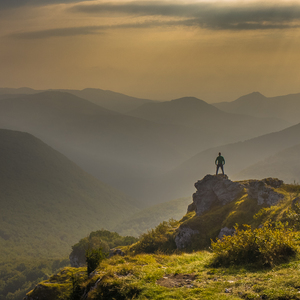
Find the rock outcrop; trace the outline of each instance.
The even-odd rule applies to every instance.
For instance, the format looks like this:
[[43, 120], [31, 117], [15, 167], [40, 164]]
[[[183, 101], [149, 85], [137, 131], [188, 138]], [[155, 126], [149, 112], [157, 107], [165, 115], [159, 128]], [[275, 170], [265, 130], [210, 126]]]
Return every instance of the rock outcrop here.
[[[196, 212], [196, 218], [200, 218], [214, 206], [223, 206], [233, 201], [246, 194], [248, 195], [248, 198], [256, 199], [258, 207], [259, 205], [270, 206], [275, 205], [285, 197], [275, 190], [283, 185], [283, 181], [273, 178], [268, 178], [260, 180], [255, 180], [239, 181], [233, 182], [225, 175], [206, 175], [203, 179], [198, 181], [195, 183], [196, 191], [193, 195], [193, 203], [188, 206], [188, 212], [192, 211]], [[197, 227], [194, 222], [191, 229], [188, 224], [182, 224], [179, 228], [175, 240], [176, 245], [178, 249], [183, 249], [191, 245], [192, 240], [201, 235], [205, 235], [201, 226]], [[234, 234], [234, 228], [220, 227], [219, 230], [218, 238]]]
[[197, 190], [193, 195], [193, 204], [189, 208], [194, 207], [197, 215], [201, 215], [203, 212], [207, 211], [215, 204], [219, 204], [224, 205], [236, 199], [238, 195], [242, 193], [244, 189], [244, 185], [243, 185], [238, 182], [234, 182], [228, 179], [227, 175], [217, 175], [219, 176], [211, 175], [206, 175], [203, 179], [196, 182], [195, 186]]
[[187, 247], [190, 243], [192, 239], [192, 236], [199, 233], [199, 231], [198, 230], [194, 230], [188, 227], [180, 227], [178, 232], [175, 238], [175, 241], [177, 249], [183, 249]]
[[249, 196], [250, 197], [258, 200], [258, 205], [260, 205], [265, 204], [269, 206], [272, 206], [276, 204], [282, 199], [284, 198], [284, 196], [278, 192], [274, 191], [274, 188], [279, 188], [283, 183], [283, 181], [276, 179], [270, 178], [266, 178], [268, 179], [258, 180], [251, 180], [247, 181], [244, 185], [248, 192]]
[[222, 228], [218, 236], [219, 239], [221, 239], [225, 236], [231, 236], [235, 233], [235, 229], [233, 228], [223, 227], [225, 228]]
[[257, 199], [258, 205], [267, 204], [265, 205], [271, 206], [277, 204], [284, 196], [273, 189], [278, 188], [283, 184], [283, 181], [272, 178], [268, 178], [261, 180], [251, 180], [240, 182], [234, 182], [228, 179], [227, 175], [206, 175], [203, 179], [196, 182], [195, 186], [197, 190], [193, 195], [193, 203], [188, 206], [188, 211], [192, 211], [195, 210], [197, 215], [200, 215], [211, 208], [215, 204], [224, 205], [236, 199], [243, 191], [248, 193], [251, 198]]

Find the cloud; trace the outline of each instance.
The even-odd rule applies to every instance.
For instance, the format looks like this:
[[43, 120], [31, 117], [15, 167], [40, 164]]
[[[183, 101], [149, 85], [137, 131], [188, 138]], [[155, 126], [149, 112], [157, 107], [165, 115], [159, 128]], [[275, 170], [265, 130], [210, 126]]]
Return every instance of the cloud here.
[[41, 6], [50, 4], [69, 3], [82, 2], [86, 0], [1, 0], [0, 3], [0, 9], [15, 8], [25, 6]]
[[113, 25], [91, 26], [61, 28], [24, 32], [15, 33], [8, 35], [8, 37], [20, 39], [45, 39], [55, 37], [60, 37], [75, 36], [97, 34], [103, 34], [103, 30], [114, 29], [122, 29], [137, 28], [135, 29], [144, 28], [149, 28], [167, 26], [171, 26], [182, 25], [182, 21], [169, 21], [163, 22], [151, 21], [146, 22], [128, 23]]
[[59, 37], [76, 36], [81, 35], [100, 34], [99, 30], [104, 29], [105, 25], [104, 27], [100, 26], [87, 26], [83, 27], [79, 27], [61, 28], [52, 29], [35, 31], [33, 31], [16, 33], [9, 35], [9, 37], [21, 39], [44, 39], [54, 37]]
[[[14, 33], [8, 36], [15, 38], [22, 39], [42, 39], [55, 37], [78, 36], [96, 34], [102, 34], [106, 31], [112, 29], [168, 27], [173, 27], [177, 26], [186, 27], [204, 28], [212, 30], [229, 30], [233, 31], [254, 30], [264, 30], [300, 28], [300, 4], [295, 3], [283, 5], [267, 4], [259, 4], [240, 2], [218, 3], [202, 2], [186, 4], [175, 3], [163, 1], [136, 1], [124, 3], [95, 3], [87, 5], [82, 3], [74, 5], [69, 9], [73, 12], [97, 15], [123, 14], [126, 18], [119, 18], [120, 24], [111, 25], [89, 26], [61, 28]], [[134, 18], [127, 18], [130, 16], [147, 17], [144, 22], [140, 19], [137, 23]], [[51, 0], [51, 3], [57, 2], [60, 0]], [[26, 2], [34, 2], [35, 0], [29, 0]], [[45, 3], [49, 0], [40, 0]], [[12, 0], [14, 3], [19, 1]]]
[[275, 3], [270, 4], [238, 2], [216, 3], [203, 2], [184, 4], [161, 1], [133, 1], [135, 2], [119, 3], [80, 4], [72, 7], [70, 11], [91, 14], [97, 14], [102, 15], [113, 14], [117, 14], [141, 16], [149, 16], [172, 17], [183, 18], [187, 19], [186, 24], [216, 30], [245, 30], [268, 29], [282, 29], [300, 27], [294, 22], [300, 22], [300, 3]]

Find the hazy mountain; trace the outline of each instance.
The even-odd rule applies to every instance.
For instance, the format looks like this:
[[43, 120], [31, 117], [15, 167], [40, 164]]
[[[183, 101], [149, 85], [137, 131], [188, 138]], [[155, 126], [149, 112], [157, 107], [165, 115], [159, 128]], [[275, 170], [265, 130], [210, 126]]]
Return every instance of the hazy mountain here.
[[259, 117], [273, 117], [281, 119], [289, 122], [293, 124], [296, 124], [300, 122], [299, 109], [300, 111], [300, 93], [274, 97], [266, 97], [258, 92], [255, 92], [250, 94], [243, 96], [232, 102], [228, 102], [214, 103], [214, 106], [227, 112], [242, 114]]
[[181, 197], [189, 195], [194, 192], [193, 183], [207, 174], [215, 174], [215, 167], [214, 163], [219, 151], [220, 151], [225, 158], [225, 173], [231, 178], [237, 179], [242, 179], [235, 175], [247, 168], [279, 152], [291, 147], [298, 145], [300, 142], [300, 123], [281, 131], [265, 135], [242, 142], [234, 143], [205, 150], [199, 153], [160, 178], [154, 185], [154, 190], [160, 191], [158, 196], [171, 199], [175, 197]]
[[27, 87], [24, 87], [20, 88], [0, 88], [0, 95], [16, 94], [20, 95], [21, 94], [34, 94], [39, 92], [43, 92], [40, 90], [35, 90]]
[[[129, 96], [119, 93], [107, 90], [97, 89], [91, 88], [87, 88], [82, 90], [55, 89], [47, 91], [56, 91], [67, 92], [101, 106], [110, 110], [116, 111], [121, 113], [126, 112], [140, 106], [146, 103], [154, 101], [152, 100], [138, 98]], [[0, 88], [0, 99], [8, 98], [12, 97], [8, 95], [20, 95], [33, 94], [40, 93], [45, 91], [40, 90], [36, 90], [29, 88], [25, 87], [16, 89], [12, 88]]]
[[149, 207], [138, 212], [128, 218], [117, 224], [113, 229], [118, 232], [124, 236], [128, 235], [133, 236], [138, 236], [146, 232], [151, 229], [155, 228], [158, 224], [164, 221], [168, 221], [170, 219], [180, 220], [182, 216], [186, 214], [188, 205], [192, 203], [192, 197], [187, 197], [169, 201]]
[[61, 90], [68, 92], [86, 100], [90, 101], [105, 108], [115, 111], [123, 113], [129, 111], [142, 105], [146, 103], [153, 102], [152, 100], [136, 98], [119, 93], [107, 90], [88, 88], [81, 90]]
[[283, 129], [290, 124], [284, 121], [273, 118], [259, 118], [243, 115], [228, 113], [218, 109], [202, 100], [192, 97], [185, 97], [167, 102], [147, 103], [129, 112], [129, 115], [157, 122], [164, 123], [182, 125], [198, 129], [199, 138], [205, 136], [207, 140], [210, 136], [211, 141], [210, 145], [219, 145], [235, 141], [242, 140]]
[[7, 130], [0, 130], [0, 174], [1, 186], [0, 201], [1, 205], [0, 216], [0, 242], [1, 260], [11, 259], [19, 254], [23, 256], [48, 256], [48, 258], [62, 254], [66, 255], [73, 244], [92, 231], [101, 228], [112, 228], [116, 222], [138, 211], [134, 201], [129, 197], [106, 185], [84, 171], [64, 156], [30, 134]]
[[178, 125], [159, 124], [149, 121], [125, 115], [105, 109], [88, 101], [67, 93], [52, 91], [10, 99], [0, 100], [0, 127], [8, 129], [21, 130], [31, 133], [67, 156], [87, 171], [109, 184], [133, 194], [141, 187], [146, 178], [157, 175], [171, 168], [179, 162], [188, 158], [190, 154], [194, 154], [199, 149], [205, 149], [205, 140], [195, 140], [194, 138], [197, 132]]
[[264, 159], [251, 166], [244, 169], [232, 177], [242, 179], [256, 178], [259, 179], [269, 177], [275, 177], [280, 178], [287, 183], [300, 182], [300, 162], [299, 158], [300, 148], [300, 144], [289, 148], [288, 148]]

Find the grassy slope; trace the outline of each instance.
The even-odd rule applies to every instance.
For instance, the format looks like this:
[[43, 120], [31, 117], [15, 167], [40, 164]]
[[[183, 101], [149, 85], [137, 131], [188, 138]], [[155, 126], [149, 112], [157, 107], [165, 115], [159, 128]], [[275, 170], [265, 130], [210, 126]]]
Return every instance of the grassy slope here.
[[160, 223], [166, 220], [173, 219], [178, 220], [187, 212], [187, 207], [192, 201], [191, 197], [187, 197], [173, 200], [144, 209], [136, 213], [129, 218], [117, 224], [114, 228], [114, 230], [125, 236], [128, 235], [134, 236], [138, 236], [157, 226]]
[[[245, 267], [217, 268], [208, 267], [213, 255], [207, 252], [198, 252], [191, 254], [172, 255], [168, 256], [160, 254], [154, 255], [140, 255], [133, 257], [126, 257], [122, 258], [116, 257], [107, 260], [99, 265], [96, 275], [87, 280], [86, 270], [82, 268], [76, 269], [72, 268], [64, 269], [61, 273], [39, 284], [39, 288], [28, 294], [28, 299], [38, 296], [44, 300], [67, 299], [72, 287], [71, 280], [71, 275], [80, 277], [82, 290], [89, 285], [94, 285], [98, 279], [102, 278], [96, 289], [88, 293], [87, 299], [149, 299], [153, 300], [172, 299], [204, 299], [209, 300], [224, 299], [300, 299], [299, 290], [300, 271], [298, 267], [300, 259], [295, 259], [289, 263], [278, 266], [272, 269], [256, 270]], [[156, 281], [170, 274], [196, 274], [196, 279], [191, 282], [185, 282], [182, 286], [169, 288], [158, 285]]]
[[0, 241], [1, 261], [14, 258], [19, 255], [24, 257], [28, 256], [55, 257], [59, 255], [67, 255], [72, 245], [91, 231], [101, 228], [112, 228], [116, 221], [122, 219], [138, 210], [131, 199], [87, 174], [61, 154], [29, 134], [6, 130], [0, 130], [0, 171], [1, 189], [0, 200], [1, 204], [0, 219]]
[[[191, 299], [278, 299], [300, 299], [299, 288], [300, 273], [299, 268], [300, 259], [299, 255], [293, 258], [289, 262], [273, 266], [273, 268], [259, 268], [254, 265], [246, 265], [214, 268], [210, 265], [214, 257], [213, 253], [202, 250], [197, 252], [166, 255], [158, 251], [156, 254], [141, 254], [122, 257], [114, 257], [102, 262], [92, 276], [87, 278], [85, 269], [66, 269], [48, 281], [42, 282], [39, 287], [28, 294], [28, 300], [34, 299], [38, 296], [44, 295], [43, 300], [66, 299], [70, 293], [72, 286], [70, 278], [78, 276], [82, 293], [86, 287], [89, 291], [87, 299]], [[184, 223], [199, 229], [205, 223], [203, 230], [214, 230], [213, 226], [232, 226], [236, 223], [249, 223], [255, 227], [268, 219], [274, 221], [283, 220], [284, 214], [291, 206], [292, 201], [299, 193], [299, 188], [292, 185], [285, 185], [277, 190], [286, 197], [276, 205], [270, 208], [259, 207], [245, 194], [223, 207], [215, 207], [200, 218], [191, 213], [185, 216], [177, 225]], [[192, 274], [197, 276], [193, 282], [182, 282], [178, 287], [164, 287], [158, 284], [157, 280], [168, 281], [168, 277], [177, 274]], [[156, 230], [156, 242], [162, 238], [162, 231]], [[91, 289], [99, 278], [96, 288]], [[254, 220], [253, 215], [260, 211]]]

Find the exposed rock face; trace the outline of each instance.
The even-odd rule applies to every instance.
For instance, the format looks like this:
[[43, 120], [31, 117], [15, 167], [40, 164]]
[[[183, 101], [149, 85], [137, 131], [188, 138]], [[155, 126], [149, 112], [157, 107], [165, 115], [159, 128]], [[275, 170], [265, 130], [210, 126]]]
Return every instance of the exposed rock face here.
[[235, 230], [236, 229], [232, 228], [225, 227], [223, 228], [222, 228], [218, 236], [219, 239], [221, 239], [225, 236], [232, 236], [234, 234]]
[[284, 198], [285, 197], [281, 194], [273, 190], [273, 188], [277, 188], [281, 186], [283, 183], [283, 181], [276, 179], [270, 178], [266, 178], [268, 179], [258, 180], [250, 180], [244, 185], [247, 189], [248, 193], [251, 198], [257, 199], [258, 203], [258, 205], [267, 204], [265, 205], [271, 206], [277, 204], [280, 200]]
[[177, 235], [175, 238], [175, 242], [178, 250], [179, 249], [183, 249], [187, 247], [190, 244], [192, 236], [199, 233], [199, 231], [198, 230], [194, 230], [190, 228], [186, 227], [180, 227]]
[[[272, 178], [268, 178], [261, 180], [250, 180], [238, 182], [234, 182], [228, 179], [227, 175], [206, 175], [203, 179], [196, 182], [195, 186], [197, 190], [193, 195], [193, 203], [188, 206], [188, 212], [195, 211], [197, 216], [200, 216], [211, 209], [213, 205], [225, 205], [246, 193], [252, 198], [257, 199], [257, 205], [263, 205], [271, 206], [276, 204], [285, 197], [273, 189], [280, 188], [284, 181]], [[201, 228], [190, 228], [184, 223], [178, 230], [175, 240], [178, 249], [183, 249], [190, 245], [196, 234], [202, 233]], [[218, 236], [220, 239], [224, 236], [233, 235], [235, 230], [225, 227], [221, 229]]]
[[211, 175], [207, 175], [202, 179], [195, 183], [195, 186], [197, 190], [193, 195], [193, 202], [195, 210], [197, 215], [200, 215], [204, 212], [209, 210], [213, 204], [219, 204], [224, 205], [236, 199], [239, 194], [244, 190], [244, 186], [238, 182], [234, 182], [228, 179], [227, 175], [217, 175], [219, 176]]

